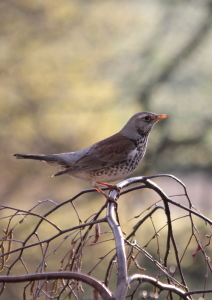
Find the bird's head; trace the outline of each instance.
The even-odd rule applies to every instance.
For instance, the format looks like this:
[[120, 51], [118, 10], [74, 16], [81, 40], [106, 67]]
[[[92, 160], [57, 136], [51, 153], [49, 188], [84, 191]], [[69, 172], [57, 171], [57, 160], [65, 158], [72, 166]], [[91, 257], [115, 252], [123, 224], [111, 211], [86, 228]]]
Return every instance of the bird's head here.
[[148, 135], [156, 122], [162, 119], [164, 119], [168, 117], [168, 115], [163, 114], [159, 115], [154, 113], [148, 112], [141, 112], [132, 116], [127, 123], [120, 132], [122, 134], [126, 136], [131, 139], [138, 139], [142, 136], [144, 135]]

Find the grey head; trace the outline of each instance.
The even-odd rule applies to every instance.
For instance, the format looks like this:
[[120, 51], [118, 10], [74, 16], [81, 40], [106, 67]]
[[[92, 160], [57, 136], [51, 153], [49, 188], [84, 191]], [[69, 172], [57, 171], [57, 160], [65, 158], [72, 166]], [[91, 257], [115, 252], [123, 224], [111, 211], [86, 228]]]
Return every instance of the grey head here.
[[163, 114], [159, 115], [154, 113], [148, 112], [141, 112], [132, 116], [126, 124], [121, 130], [120, 133], [129, 138], [130, 139], [136, 140], [141, 138], [141, 136], [145, 135], [149, 135], [150, 132], [156, 122], [162, 119], [164, 119], [168, 117], [168, 115]]

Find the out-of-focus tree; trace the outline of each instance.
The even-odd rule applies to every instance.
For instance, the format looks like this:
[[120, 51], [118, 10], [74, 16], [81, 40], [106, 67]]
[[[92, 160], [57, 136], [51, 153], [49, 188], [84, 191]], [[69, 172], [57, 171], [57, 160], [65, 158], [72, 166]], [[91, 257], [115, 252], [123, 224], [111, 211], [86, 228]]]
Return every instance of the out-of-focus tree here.
[[[18, 162], [10, 155], [15, 152], [53, 153], [79, 150], [114, 133], [121, 128], [128, 118], [137, 111], [148, 110], [158, 113], [166, 113], [170, 115], [168, 122], [159, 125], [151, 135], [146, 158], [143, 163], [143, 173], [154, 172], [177, 172], [197, 169], [210, 172], [212, 163], [211, 146], [212, 137], [211, 122], [212, 107], [211, 102], [211, 59], [212, 44], [211, 39], [211, 1], [129, 1], [116, 2], [110, 1], [33, 1], [9, 0], [0, 2], [0, 28], [1, 38], [0, 57], [1, 61], [0, 84], [0, 127], [1, 145], [0, 149], [1, 159], [1, 198], [3, 202], [21, 199], [33, 201], [47, 197], [56, 197], [67, 198], [71, 190], [78, 191], [82, 185], [77, 181], [72, 181], [67, 177], [49, 180], [52, 169], [33, 162]], [[136, 172], [141, 175], [141, 168]]]

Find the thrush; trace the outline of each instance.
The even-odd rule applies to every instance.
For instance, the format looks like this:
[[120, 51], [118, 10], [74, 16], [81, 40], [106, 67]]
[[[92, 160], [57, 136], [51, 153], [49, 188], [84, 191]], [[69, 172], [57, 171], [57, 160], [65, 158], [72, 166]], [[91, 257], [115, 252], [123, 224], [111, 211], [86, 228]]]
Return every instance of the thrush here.
[[169, 117], [164, 114], [160, 115], [148, 112], [139, 112], [131, 117], [124, 127], [117, 133], [103, 140], [98, 142], [87, 148], [80, 151], [48, 155], [40, 154], [12, 154], [18, 159], [30, 159], [42, 161], [54, 166], [59, 167], [60, 171], [53, 175], [52, 177], [64, 174], [68, 174], [75, 178], [79, 178], [85, 181], [89, 181], [94, 188], [108, 199], [110, 198], [98, 185], [106, 186], [113, 189], [115, 186], [107, 183], [118, 181], [125, 178], [135, 170], [144, 156], [147, 146], [148, 137], [155, 123], [160, 120]]

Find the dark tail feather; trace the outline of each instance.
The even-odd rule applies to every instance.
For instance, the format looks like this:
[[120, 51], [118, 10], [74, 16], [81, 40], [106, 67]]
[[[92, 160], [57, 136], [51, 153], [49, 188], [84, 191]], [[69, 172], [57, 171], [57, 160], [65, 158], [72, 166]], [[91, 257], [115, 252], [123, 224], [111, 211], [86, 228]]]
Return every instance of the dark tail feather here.
[[67, 165], [66, 162], [63, 161], [60, 156], [56, 154], [51, 155], [47, 155], [27, 154], [12, 154], [18, 159], [30, 159], [42, 161], [59, 168], [62, 169], [62, 170], [55, 174], [50, 177], [52, 177], [61, 175], [67, 173], [69, 173], [71, 169], [70, 166]]
[[16, 157], [16, 159], [30, 159], [37, 160], [50, 161], [52, 160], [52, 156], [50, 159], [50, 156], [46, 155], [42, 155], [30, 154], [14, 154], [12, 155]]

